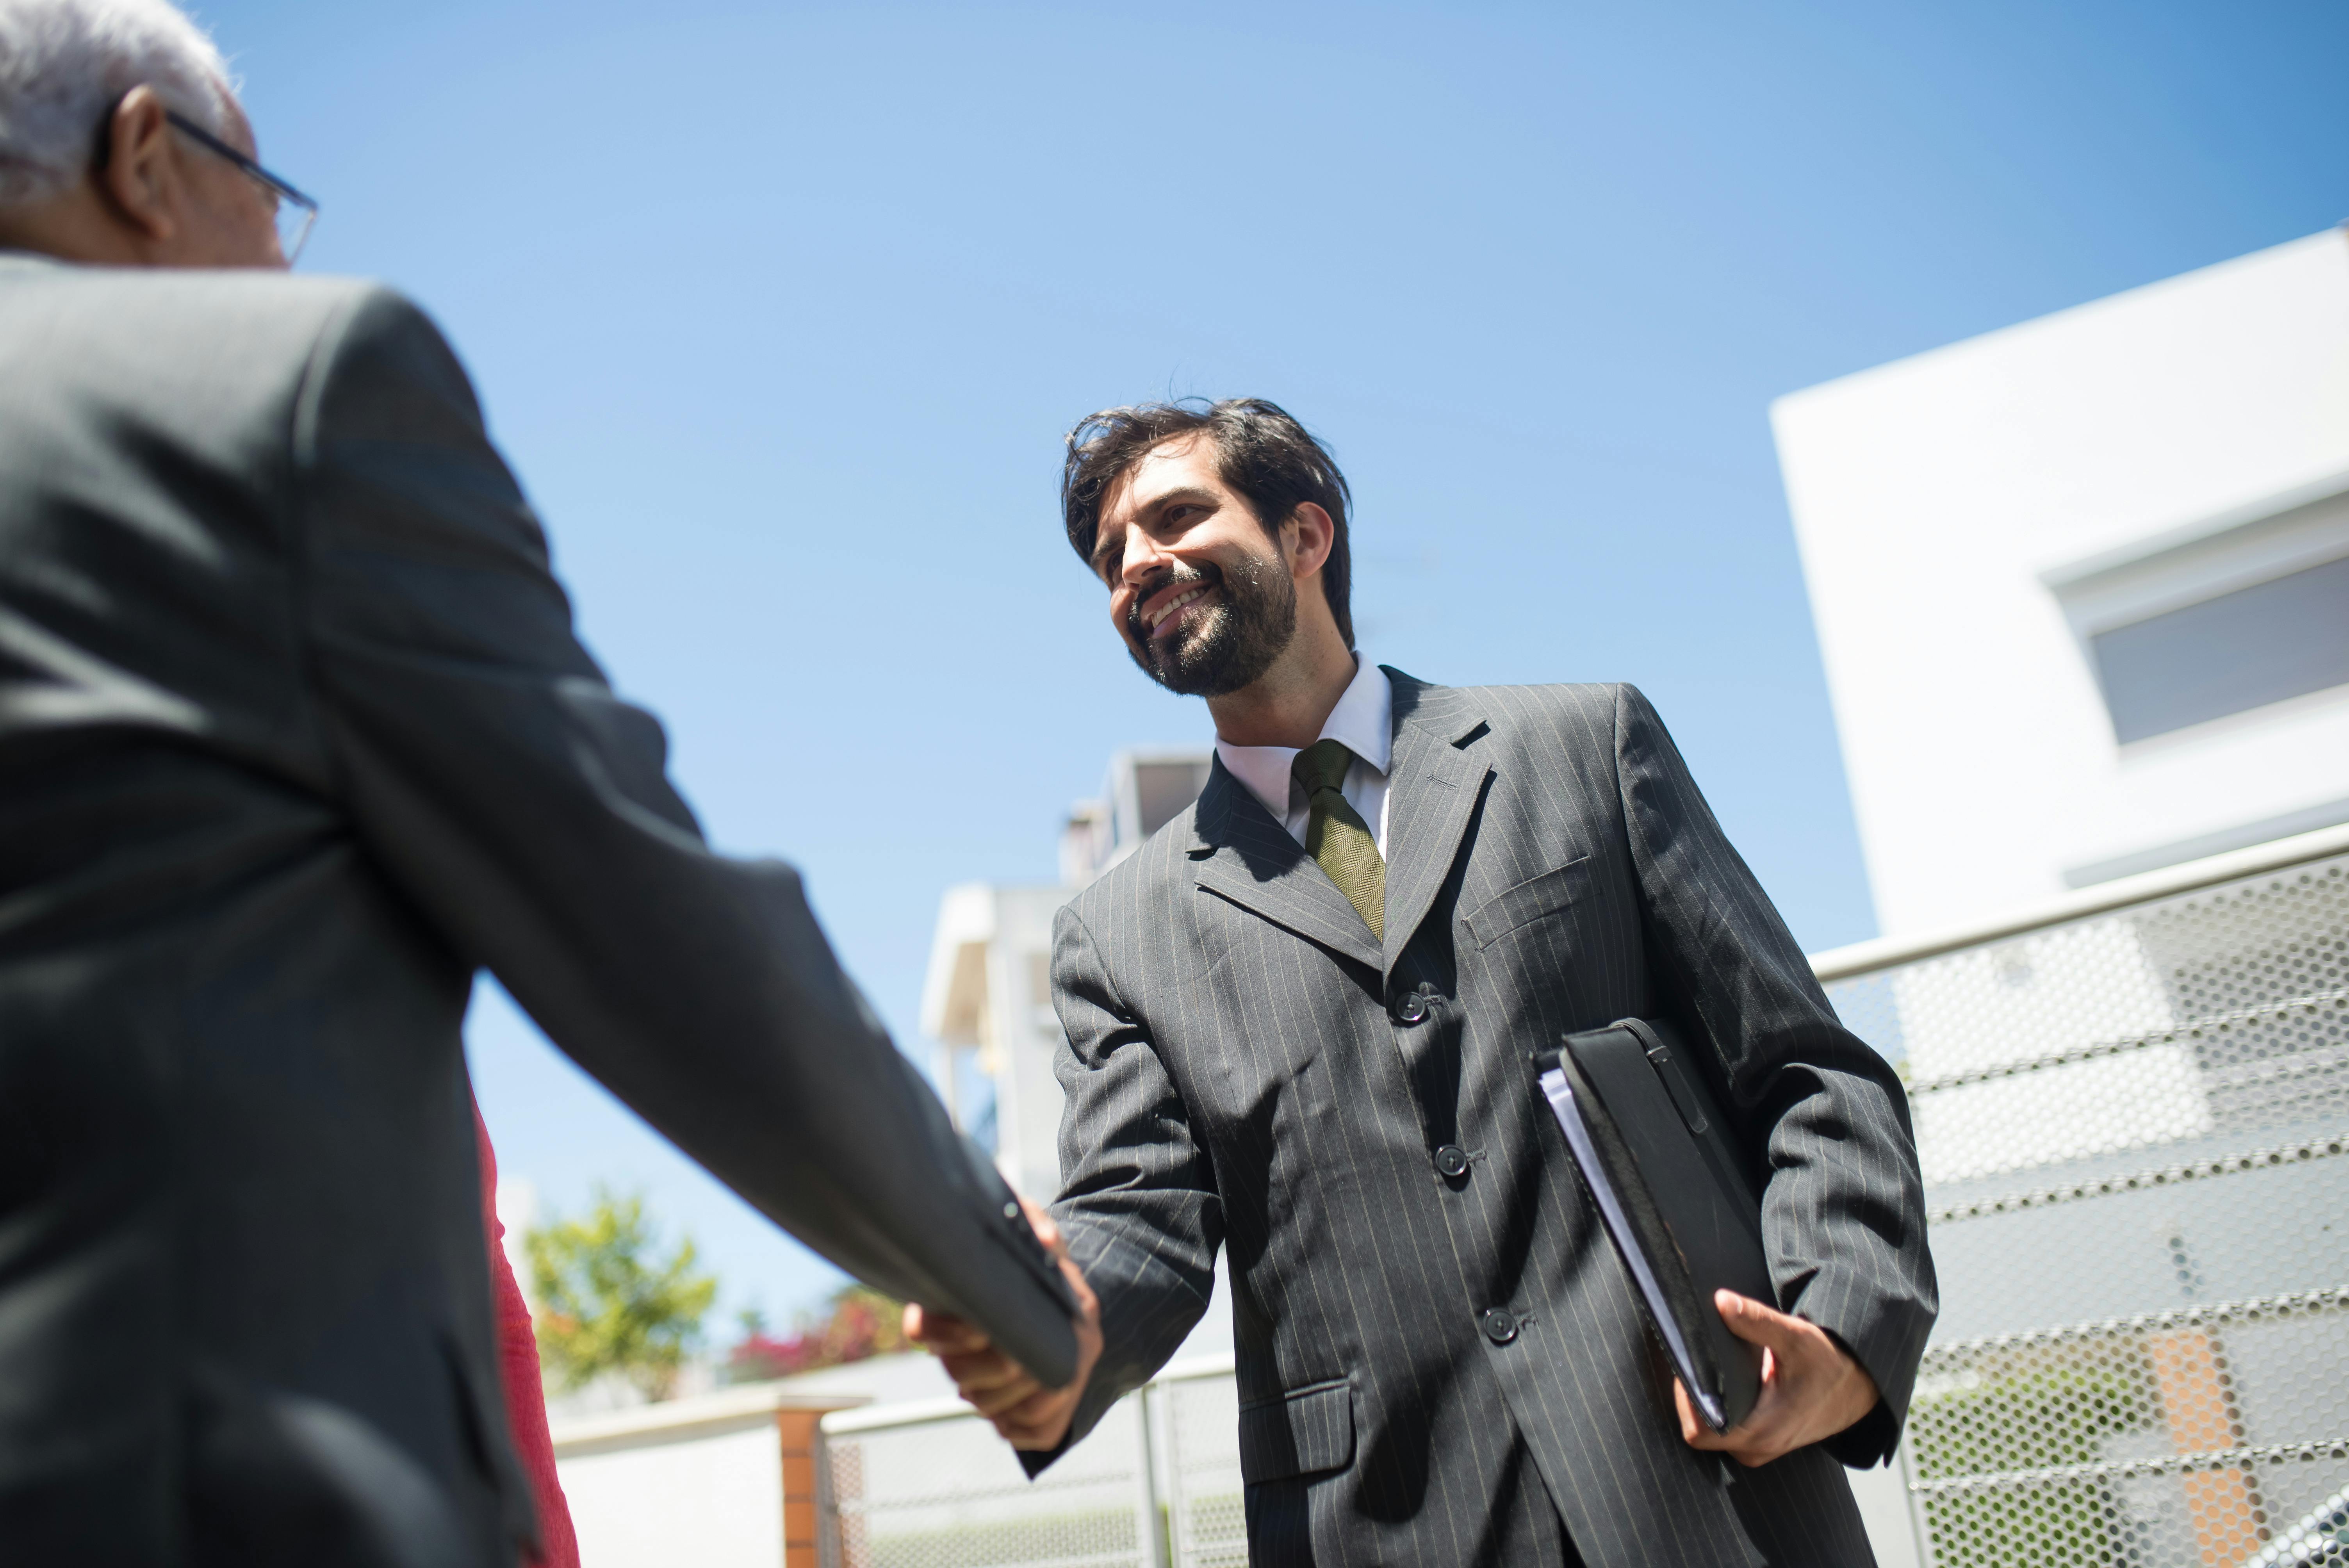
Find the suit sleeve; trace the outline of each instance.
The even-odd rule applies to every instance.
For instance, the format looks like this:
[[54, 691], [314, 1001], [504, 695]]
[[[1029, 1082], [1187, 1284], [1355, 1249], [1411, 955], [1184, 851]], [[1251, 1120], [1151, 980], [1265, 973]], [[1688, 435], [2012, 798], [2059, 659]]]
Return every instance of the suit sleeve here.
[[370, 291], [321, 338], [295, 408], [293, 493], [309, 676], [326, 745], [360, 846], [463, 961], [489, 968], [561, 1048], [656, 1128], [771, 1218], [842, 1267], [889, 1293], [996, 1323], [1018, 1293], [982, 1224], [956, 1205], [973, 1180], [940, 1107], [837, 963], [789, 865], [716, 855], [665, 775], [665, 737], [654, 717], [617, 698], [577, 639], [538, 523], [486, 436], [468, 380], [434, 326], [396, 294]]
[[1906, 1097], [1893, 1071], [1878, 1054], [1841, 1026], [1800, 949], [1739, 854], [1731, 847], [1652, 707], [1634, 687], [1620, 687], [1616, 715], [1617, 775], [1660, 987], [1684, 1006], [1687, 1022], [1712, 1046], [1708, 1068], [1744, 1127], [1744, 1146], [1766, 1157], [1763, 1232], [1781, 1307], [1832, 1332], [1873, 1377], [1882, 1400], [1868, 1418], [1824, 1445], [1846, 1464], [1865, 1468], [1889, 1457], [1906, 1413], [1923, 1346], [1938, 1309], [1938, 1287], [1926, 1240], [1923, 1196]]
[[1143, 1023], [1121, 1000], [1092, 933], [1075, 910], [1063, 907], [1055, 919], [1051, 975], [1053, 997], [1067, 1039], [1055, 1068], [1066, 1096], [1060, 1139], [1062, 1191], [1051, 1208], [1076, 1261], [1101, 1301], [1103, 1350], [1061, 1449], [1021, 1457], [1033, 1476], [1092, 1429], [1113, 1402], [1156, 1374], [1200, 1319], [1212, 1295], [1215, 1257], [1222, 1237], [1222, 1210], [1207, 1156], [1192, 1136], [1188, 1114]]

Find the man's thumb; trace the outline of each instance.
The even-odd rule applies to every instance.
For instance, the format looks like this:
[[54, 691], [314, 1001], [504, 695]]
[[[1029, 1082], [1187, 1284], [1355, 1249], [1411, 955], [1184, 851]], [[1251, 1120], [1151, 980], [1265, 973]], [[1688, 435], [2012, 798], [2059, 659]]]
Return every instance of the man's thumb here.
[[1732, 1333], [1747, 1342], [1771, 1349], [1789, 1348], [1794, 1336], [1783, 1315], [1762, 1304], [1723, 1288], [1716, 1292], [1715, 1305]]

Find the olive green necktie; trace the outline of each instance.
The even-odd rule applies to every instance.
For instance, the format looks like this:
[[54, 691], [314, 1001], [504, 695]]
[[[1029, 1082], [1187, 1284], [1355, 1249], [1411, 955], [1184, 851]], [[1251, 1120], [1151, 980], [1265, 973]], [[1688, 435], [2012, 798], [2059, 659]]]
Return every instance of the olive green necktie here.
[[1305, 850], [1362, 916], [1374, 939], [1382, 943], [1386, 871], [1374, 835], [1342, 793], [1341, 785], [1356, 756], [1339, 739], [1323, 739], [1297, 755], [1291, 772], [1307, 797], [1310, 811], [1305, 837]]

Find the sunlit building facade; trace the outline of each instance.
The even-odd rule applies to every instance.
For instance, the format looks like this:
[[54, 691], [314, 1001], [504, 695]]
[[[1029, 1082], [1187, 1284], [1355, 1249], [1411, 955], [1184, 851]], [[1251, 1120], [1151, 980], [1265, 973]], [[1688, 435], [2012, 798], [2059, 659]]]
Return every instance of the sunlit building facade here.
[[2349, 820], [2349, 233], [2331, 231], [1786, 396], [1773, 418], [1880, 923], [1893, 936], [1976, 920], [2033, 900]]

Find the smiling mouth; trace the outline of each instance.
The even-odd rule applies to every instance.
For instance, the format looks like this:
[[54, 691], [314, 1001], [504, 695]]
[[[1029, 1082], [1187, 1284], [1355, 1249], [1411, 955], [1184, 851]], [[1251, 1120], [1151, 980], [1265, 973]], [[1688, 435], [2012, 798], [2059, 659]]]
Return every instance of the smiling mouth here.
[[1174, 631], [1180, 623], [1184, 610], [1202, 600], [1216, 586], [1213, 582], [1203, 580], [1191, 583], [1164, 603], [1141, 617], [1149, 637], [1154, 641]]

